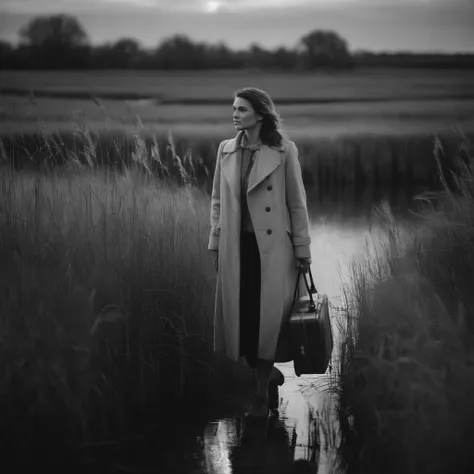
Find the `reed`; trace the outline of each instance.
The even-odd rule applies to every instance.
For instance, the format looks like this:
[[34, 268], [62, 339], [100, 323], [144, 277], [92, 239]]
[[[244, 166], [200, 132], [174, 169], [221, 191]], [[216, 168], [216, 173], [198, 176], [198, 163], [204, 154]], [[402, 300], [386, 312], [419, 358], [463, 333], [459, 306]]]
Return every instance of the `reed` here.
[[[235, 381], [232, 364], [217, 358], [212, 351], [212, 323], [215, 271], [207, 252], [209, 200], [204, 190], [193, 186], [192, 157], [181, 158], [176, 152], [171, 134], [167, 145], [181, 180], [177, 182], [156, 148], [151, 157], [164, 174], [160, 179], [154, 174], [138, 133], [135, 138], [132, 164], [116, 170], [100, 168], [97, 164], [96, 142], [92, 133], [85, 127], [79, 134], [81, 154], [63, 150], [59, 137], [44, 131], [42, 140], [51, 160], [59, 155], [65, 166], [33, 172], [20, 172], [5, 164], [0, 169], [0, 396], [1, 403], [0, 428], [7, 440], [6, 451], [18, 465], [40, 459], [58, 462], [74, 448], [80, 451], [86, 446], [99, 446], [125, 439], [134, 430], [140, 430], [141, 422], [163, 424], [163, 437], [179, 415], [212, 405]], [[9, 152], [2, 148], [3, 159]]]
[[347, 462], [347, 472], [384, 473], [419, 473], [472, 472], [474, 465], [470, 451], [470, 434], [474, 417], [472, 398], [474, 391], [474, 248], [474, 156], [472, 143], [462, 136], [462, 144], [456, 172], [449, 185], [441, 170], [442, 144], [435, 139], [434, 157], [439, 167], [443, 190], [436, 193], [426, 193], [417, 198], [425, 203], [409, 236], [402, 236], [388, 205], [383, 203], [374, 210], [386, 228], [386, 238], [381, 247], [373, 245], [365, 258], [353, 261], [349, 283], [346, 287], [345, 309], [339, 322], [343, 336], [338, 344], [337, 370], [332, 379], [333, 387], [339, 394], [339, 415], [344, 434], [342, 452]]
[[[181, 156], [186, 173], [193, 175], [195, 182], [210, 189], [210, 182], [215, 163], [215, 154], [219, 141], [230, 137], [215, 135], [212, 130], [197, 137], [175, 135], [170, 148], [168, 135], [143, 124], [138, 116], [133, 130], [106, 128], [99, 130], [89, 130], [83, 116], [79, 114], [61, 130], [45, 134], [43, 128], [27, 135], [14, 134], [1, 138], [8, 162], [17, 169], [49, 169], [62, 166], [72, 158], [86, 167], [91, 159], [102, 169], [121, 170], [125, 167], [133, 168], [137, 165], [136, 156], [146, 157], [151, 172], [158, 177], [166, 177], [170, 173], [175, 181], [180, 182], [182, 177], [174, 156]], [[440, 185], [431, 149], [432, 137], [428, 135], [406, 137], [375, 136], [339, 137], [335, 139], [308, 137], [296, 138], [306, 188], [323, 190], [342, 189], [355, 185], [361, 188], [403, 183], [410, 185], [423, 184], [431, 187]], [[447, 135], [439, 138], [442, 142], [445, 152], [440, 158], [443, 171], [450, 180], [454, 159], [460, 151], [457, 139]], [[192, 162], [185, 158], [191, 154], [192, 149]]]

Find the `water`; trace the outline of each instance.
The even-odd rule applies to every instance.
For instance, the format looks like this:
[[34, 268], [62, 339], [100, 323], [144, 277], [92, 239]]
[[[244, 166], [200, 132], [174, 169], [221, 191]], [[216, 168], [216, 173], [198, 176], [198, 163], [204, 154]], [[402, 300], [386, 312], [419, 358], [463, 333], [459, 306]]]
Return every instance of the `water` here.
[[[324, 423], [333, 426], [332, 435], [338, 436], [333, 429], [337, 431], [334, 401], [330, 395], [324, 394], [318, 386], [324, 383], [324, 377], [295, 377], [292, 363], [277, 365], [285, 376], [285, 383], [279, 390], [280, 402], [278, 413], [272, 413], [267, 421], [246, 421], [240, 412], [231, 417], [211, 421], [204, 430], [203, 438], [203, 449], [201, 455], [203, 472], [210, 474], [277, 473], [290, 473], [295, 461], [305, 461], [314, 465], [309, 472], [337, 472], [337, 451], [332, 449], [333, 441], [325, 438]], [[324, 411], [325, 420], [317, 420]], [[317, 442], [321, 444], [318, 449]]]
[[312, 272], [318, 292], [327, 294], [331, 301], [337, 306], [341, 304], [342, 280], [346, 282], [349, 276], [347, 268], [353, 258], [359, 256], [365, 256], [386, 234], [376, 216], [372, 213], [372, 209], [383, 201], [388, 202], [396, 218], [402, 233], [408, 230], [409, 226], [413, 221], [413, 217], [408, 210], [418, 211], [417, 203], [412, 199], [415, 195], [423, 191], [424, 187], [406, 188], [382, 187], [378, 189], [368, 188], [362, 191], [350, 187], [343, 192], [312, 190], [308, 191], [308, 210], [310, 218], [311, 232]]

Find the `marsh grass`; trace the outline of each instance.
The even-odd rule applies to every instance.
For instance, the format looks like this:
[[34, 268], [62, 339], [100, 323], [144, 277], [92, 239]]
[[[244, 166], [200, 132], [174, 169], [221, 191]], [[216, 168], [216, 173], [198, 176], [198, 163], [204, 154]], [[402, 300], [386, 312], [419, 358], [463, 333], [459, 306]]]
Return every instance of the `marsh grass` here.
[[[132, 165], [119, 170], [101, 169], [98, 165], [94, 137], [85, 127], [79, 134], [82, 155], [71, 153], [60, 155], [65, 166], [33, 172], [20, 172], [7, 165], [0, 168], [0, 369], [1, 432], [7, 436], [7, 451], [16, 463], [34, 463], [37, 458], [53, 463], [69, 453], [66, 448], [113, 444], [140, 429], [143, 421], [162, 425], [163, 440], [180, 414], [209, 406], [234, 380], [231, 363], [217, 359], [212, 352], [212, 323], [215, 270], [207, 252], [209, 200], [205, 191], [193, 185], [192, 156], [181, 158], [176, 152], [171, 134], [167, 140], [173, 168], [161, 160], [159, 152], [152, 149], [152, 157], [163, 171], [159, 180], [152, 170], [138, 133], [135, 137]], [[44, 131], [43, 142], [51, 159], [62, 151], [60, 138]], [[176, 167], [181, 180], [173, 179], [172, 172]], [[2, 154], [5, 159], [8, 152], [3, 147]]]
[[40, 122], [35, 132], [29, 134], [17, 133], [2, 137], [1, 152], [2, 162], [9, 164], [15, 169], [30, 171], [50, 171], [57, 168], [74, 165], [74, 169], [83, 168], [118, 171], [122, 172], [128, 169], [139, 169], [162, 179], [171, 179], [176, 183], [201, 182], [212, 173], [215, 156], [215, 143], [211, 141], [204, 144], [199, 141], [176, 140], [170, 133], [164, 134], [145, 126], [138, 115], [134, 117], [135, 122], [132, 130], [109, 128], [106, 121], [104, 129], [99, 131], [91, 128], [82, 113], [78, 112], [71, 120], [66, 130], [49, 130], [47, 124]]
[[[382, 246], [374, 246], [371, 255], [359, 260], [353, 260], [345, 297], [345, 310], [339, 322], [343, 336], [339, 343], [337, 372], [333, 377], [333, 386], [339, 393], [339, 412], [344, 435], [342, 452], [347, 462], [348, 472], [381, 473], [420, 473], [473, 472], [474, 462], [471, 453], [474, 383], [474, 223], [474, 156], [472, 143], [463, 136], [457, 172], [451, 177], [452, 187], [440, 172], [444, 190], [438, 193], [426, 193], [417, 198], [426, 204], [420, 213], [409, 238], [401, 236], [389, 206], [384, 203], [374, 210], [386, 229], [386, 239]], [[442, 144], [436, 139], [434, 149], [435, 160], [439, 163], [443, 151]]]

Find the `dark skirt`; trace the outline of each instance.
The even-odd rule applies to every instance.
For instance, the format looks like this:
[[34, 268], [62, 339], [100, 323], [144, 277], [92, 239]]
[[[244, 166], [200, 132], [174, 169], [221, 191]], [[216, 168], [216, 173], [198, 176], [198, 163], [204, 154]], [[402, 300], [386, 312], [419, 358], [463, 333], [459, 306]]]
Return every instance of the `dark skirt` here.
[[256, 237], [254, 233], [246, 232], [242, 232], [240, 242], [240, 263], [241, 267], [240, 286], [240, 356], [245, 357], [250, 367], [255, 368], [257, 363], [258, 355], [258, 348], [260, 325], [260, 309], [261, 275], [260, 256]]

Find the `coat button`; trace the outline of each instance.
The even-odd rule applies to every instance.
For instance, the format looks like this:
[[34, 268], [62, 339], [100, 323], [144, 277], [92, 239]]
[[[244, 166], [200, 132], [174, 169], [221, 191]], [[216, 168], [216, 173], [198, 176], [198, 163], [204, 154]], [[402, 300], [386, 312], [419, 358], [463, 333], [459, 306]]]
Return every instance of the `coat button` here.
[[272, 230], [270, 229], [268, 229], [267, 232], [268, 235], [271, 235], [272, 234]]
[[267, 190], [271, 191], [273, 189], [272, 185], [268, 185], [267, 188]]
[[271, 208], [270, 210], [270, 207], [266, 207], [265, 210], [266, 212], [270, 212]]

